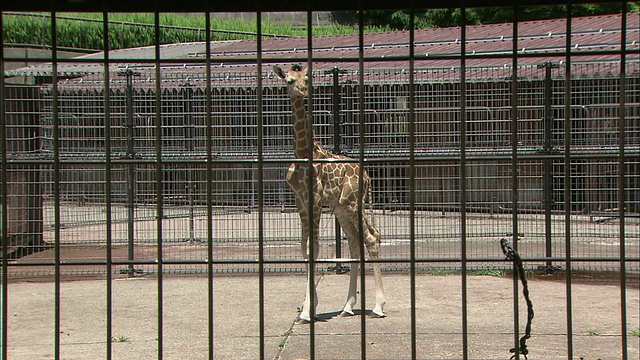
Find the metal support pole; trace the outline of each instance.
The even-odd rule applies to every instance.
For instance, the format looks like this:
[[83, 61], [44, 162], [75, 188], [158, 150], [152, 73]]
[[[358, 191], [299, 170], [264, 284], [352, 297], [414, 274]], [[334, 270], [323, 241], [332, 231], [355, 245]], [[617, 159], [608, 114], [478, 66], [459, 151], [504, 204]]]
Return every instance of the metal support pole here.
[[[193, 87], [187, 80], [183, 85], [183, 117], [185, 148], [188, 154], [192, 154], [194, 150], [194, 126], [192, 108]], [[195, 234], [195, 220], [194, 207], [195, 203], [194, 198], [193, 172], [192, 165], [188, 164], [186, 171], [186, 196], [188, 204], [189, 234], [188, 242], [192, 244], [197, 241]]]
[[333, 109], [334, 111], [333, 116], [334, 138], [334, 153], [339, 154], [341, 153], [342, 131], [342, 123], [340, 115], [340, 102], [341, 98], [340, 91], [339, 79], [339, 75], [347, 71], [343, 69], [339, 69], [337, 66], [326, 73], [331, 73], [333, 77]]
[[[135, 257], [134, 243], [135, 202], [135, 188], [136, 184], [135, 177], [135, 168], [133, 163], [127, 164], [127, 205], [128, 215], [127, 219], [128, 259], [130, 262], [127, 270], [123, 271], [127, 273], [130, 277], [134, 276], [136, 271], [134, 268], [133, 261]], [[132, 161], [136, 156], [134, 146], [134, 132], [133, 109], [133, 76], [139, 75], [139, 72], [135, 72], [128, 68], [118, 72], [118, 76], [126, 76], [126, 87], [125, 91], [126, 101], [126, 117], [124, 126], [126, 130], [127, 144], [127, 150], [125, 158]]]
[[[552, 69], [560, 66], [556, 63], [553, 63], [549, 61], [537, 67], [545, 69], [544, 98], [544, 117], [543, 121], [544, 131], [544, 138], [543, 149], [540, 151], [547, 156], [555, 152], [554, 145], [552, 141], [552, 133], [554, 117], [552, 111]], [[550, 258], [552, 255], [552, 228], [551, 224], [552, 206], [554, 205], [553, 192], [553, 160], [546, 158], [543, 161], [543, 200], [545, 219], [545, 231], [546, 257]], [[546, 261], [546, 269], [552, 269], [552, 261]], [[565, 114], [567, 117], [569, 114]]]
[[[347, 71], [343, 69], [339, 69], [337, 66], [332, 69], [324, 72], [327, 74], [331, 74], [333, 77], [333, 123], [334, 133], [333, 137], [334, 141], [334, 147], [333, 151], [336, 155], [341, 153], [342, 131], [342, 123], [340, 115], [340, 101], [341, 97], [340, 94], [339, 75]], [[336, 258], [338, 259], [342, 257], [341, 250], [341, 226], [336, 216], [335, 221], [335, 234]], [[335, 265], [334, 269], [337, 274], [345, 273], [349, 271], [349, 267], [344, 266], [339, 262]]]

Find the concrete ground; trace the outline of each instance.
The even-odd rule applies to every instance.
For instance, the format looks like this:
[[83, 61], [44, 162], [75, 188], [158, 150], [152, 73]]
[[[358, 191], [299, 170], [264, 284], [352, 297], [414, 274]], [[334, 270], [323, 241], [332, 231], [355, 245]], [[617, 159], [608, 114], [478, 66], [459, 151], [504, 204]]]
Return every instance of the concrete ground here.
[[[627, 336], [629, 359], [639, 359], [640, 296], [638, 286], [628, 286], [626, 293], [626, 321], [629, 334], [621, 334], [621, 293], [619, 284], [614, 281], [594, 281], [582, 278], [571, 285], [571, 337], [567, 335], [567, 290], [562, 278], [533, 277], [528, 282], [535, 313], [531, 337], [528, 341], [529, 359], [567, 359], [568, 338], [572, 339], [574, 359], [621, 359], [622, 336]], [[163, 338], [163, 359], [206, 359], [209, 351], [209, 333], [207, 276], [165, 276], [162, 283], [162, 336], [159, 335], [158, 282], [157, 277], [119, 278], [112, 281], [112, 359], [158, 359], [158, 339]], [[314, 327], [315, 359], [382, 359], [410, 359], [412, 344], [410, 275], [394, 273], [384, 275], [387, 304], [385, 311], [388, 316], [382, 319], [367, 319], [365, 337], [361, 337], [361, 317], [343, 318], [335, 316], [342, 306], [347, 293], [348, 275], [318, 274], [319, 318]], [[457, 275], [428, 275], [418, 274], [415, 285], [415, 325], [416, 359], [460, 359], [463, 355], [461, 276]], [[215, 275], [214, 280], [213, 335], [215, 359], [260, 359], [259, 280], [257, 275]], [[514, 340], [513, 281], [511, 277], [469, 276], [467, 280], [467, 328], [468, 358], [473, 359], [509, 359]], [[107, 343], [107, 285], [105, 279], [62, 281], [60, 285], [60, 359], [106, 359]], [[55, 283], [51, 281], [12, 281], [8, 286], [8, 359], [54, 359]], [[293, 325], [304, 297], [305, 277], [298, 275], [267, 275], [264, 280], [264, 359], [308, 359], [310, 355], [310, 325]], [[520, 322], [519, 337], [523, 333], [526, 320], [526, 307], [520, 290]], [[373, 279], [367, 276], [368, 295], [367, 310], [373, 306]]]

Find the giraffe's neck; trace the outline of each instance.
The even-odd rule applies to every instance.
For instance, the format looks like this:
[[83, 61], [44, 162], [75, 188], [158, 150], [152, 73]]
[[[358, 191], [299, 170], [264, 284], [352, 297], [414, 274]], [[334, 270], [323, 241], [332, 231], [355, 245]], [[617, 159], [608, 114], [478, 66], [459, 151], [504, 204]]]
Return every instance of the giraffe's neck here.
[[296, 97], [292, 99], [291, 97], [294, 123], [294, 157], [300, 159], [305, 159], [309, 157], [308, 149], [313, 149], [313, 145], [309, 143], [310, 139], [310, 132], [312, 137], [313, 135], [312, 123], [307, 115], [303, 97]]

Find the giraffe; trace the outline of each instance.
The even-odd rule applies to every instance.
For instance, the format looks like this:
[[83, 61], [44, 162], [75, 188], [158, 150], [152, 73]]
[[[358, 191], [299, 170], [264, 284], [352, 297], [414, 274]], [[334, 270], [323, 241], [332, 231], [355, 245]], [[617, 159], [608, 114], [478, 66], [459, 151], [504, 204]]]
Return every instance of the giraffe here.
[[[319, 246], [319, 224], [323, 204], [331, 208], [347, 238], [351, 259], [360, 259], [360, 241], [363, 241], [371, 258], [379, 258], [380, 246], [380, 236], [371, 219], [364, 214], [365, 199], [370, 197], [370, 179], [365, 169], [360, 180], [360, 169], [357, 162], [330, 162], [314, 163], [311, 167], [305, 163], [292, 163], [286, 175], [286, 180], [295, 195], [297, 207], [301, 222], [301, 248], [304, 259], [318, 258]], [[292, 105], [294, 125], [294, 155], [296, 159], [309, 159], [310, 150], [314, 159], [350, 159], [345, 156], [334, 154], [323, 148], [318, 140], [309, 145], [309, 140], [313, 135], [312, 119], [308, 116], [305, 106], [305, 99], [308, 95], [308, 84], [307, 69], [303, 70], [299, 64], [294, 64], [288, 72], [276, 64], [273, 68], [274, 73], [284, 81], [288, 89]], [[311, 308], [317, 309], [317, 294], [315, 286], [311, 286], [309, 279], [313, 270], [307, 263], [307, 289], [304, 303], [297, 324], [309, 323], [311, 318]], [[341, 318], [354, 315], [353, 307], [356, 303], [359, 262], [351, 263], [349, 288], [346, 302], [340, 314]], [[375, 306], [369, 317], [385, 317], [383, 310], [386, 301], [383, 288], [381, 272], [379, 263], [373, 263], [373, 269], [376, 291]], [[312, 232], [310, 229], [309, 200], [313, 201], [312, 213], [313, 217]], [[362, 212], [362, 231], [358, 231], [359, 225], [359, 208]], [[360, 181], [364, 195], [360, 196]], [[313, 177], [311, 190], [309, 176]], [[359, 199], [362, 203], [358, 206]]]

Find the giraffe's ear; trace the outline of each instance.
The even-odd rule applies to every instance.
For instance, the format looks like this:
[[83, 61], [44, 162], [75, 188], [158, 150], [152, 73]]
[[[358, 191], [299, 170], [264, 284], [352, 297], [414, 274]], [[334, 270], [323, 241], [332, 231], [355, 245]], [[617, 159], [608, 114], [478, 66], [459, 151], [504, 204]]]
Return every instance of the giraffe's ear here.
[[308, 67], [304, 69], [304, 74], [307, 75], [308, 75], [308, 69], [309, 71]]
[[277, 65], [274, 65], [273, 68], [274, 73], [279, 77], [282, 79], [284, 79], [287, 77], [285, 72], [283, 68]]

